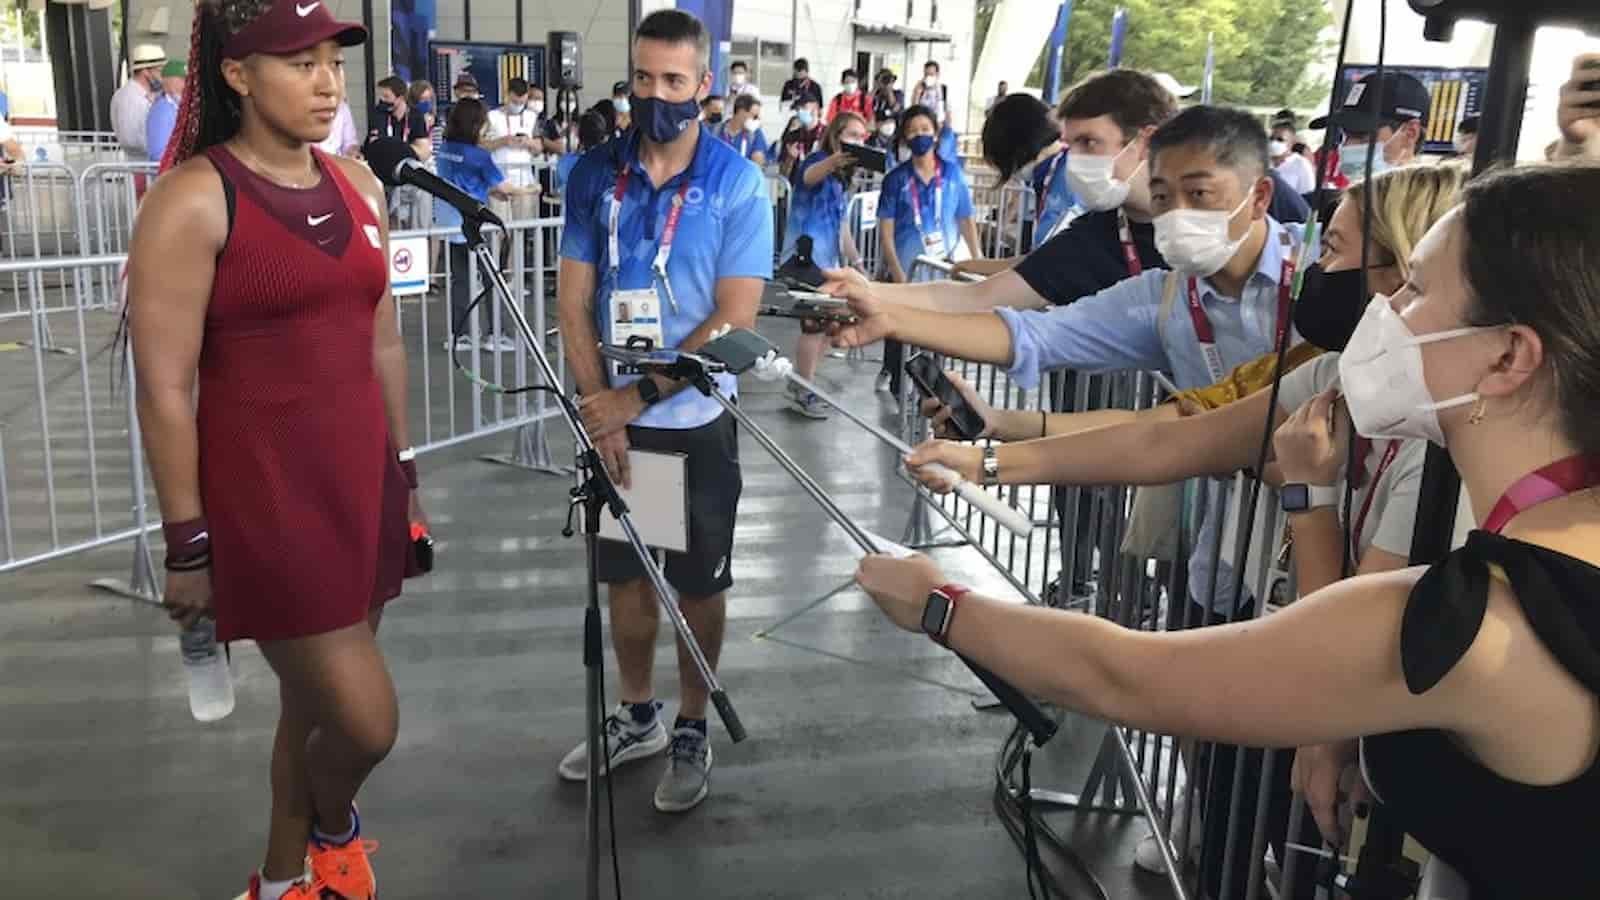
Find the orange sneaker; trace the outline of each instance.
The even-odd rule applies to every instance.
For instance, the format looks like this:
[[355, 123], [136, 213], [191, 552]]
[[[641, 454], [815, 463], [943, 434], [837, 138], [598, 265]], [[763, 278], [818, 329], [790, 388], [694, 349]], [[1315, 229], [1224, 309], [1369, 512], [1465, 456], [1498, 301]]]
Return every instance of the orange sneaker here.
[[[283, 895], [283, 900], [323, 900], [324, 885], [308, 873], [308, 877], [304, 878], [291, 887], [289, 891]], [[259, 871], [251, 875], [247, 891], [239, 896], [234, 900], [259, 900], [261, 876]]]
[[313, 879], [321, 884], [331, 900], [377, 900], [376, 879], [367, 856], [378, 849], [378, 842], [361, 840], [359, 812], [352, 803], [352, 839], [345, 844], [337, 845], [320, 841], [314, 833], [308, 844], [308, 853]]

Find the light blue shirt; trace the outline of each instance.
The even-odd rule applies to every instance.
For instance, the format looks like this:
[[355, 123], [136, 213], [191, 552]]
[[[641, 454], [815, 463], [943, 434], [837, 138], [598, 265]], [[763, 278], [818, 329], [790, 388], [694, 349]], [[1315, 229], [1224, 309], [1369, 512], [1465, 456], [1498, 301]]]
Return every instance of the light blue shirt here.
[[[1066, 368], [1093, 373], [1129, 370], [1161, 370], [1169, 373], [1180, 390], [1213, 384], [1188, 307], [1186, 283], [1179, 284], [1163, 331], [1156, 325], [1168, 271], [1148, 270], [1070, 305], [1042, 311], [1002, 308], [995, 310], [1010, 331], [1012, 347], [1011, 377], [1026, 389], [1038, 385], [1042, 371]], [[1209, 318], [1225, 368], [1230, 369], [1274, 350], [1284, 250], [1281, 239], [1287, 233], [1297, 253], [1300, 228], [1282, 225], [1268, 218], [1269, 233], [1257, 267], [1238, 299], [1222, 296], [1207, 278], [1198, 280], [1200, 303]], [[1198, 534], [1193, 537], [1189, 568], [1189, 597], [1202, 604], [1214, 569], [1218, 572], [1218, 590], [1213, 608], [1225, 612], [1232, 608], [1234, 570], [1213, 557], [1216, 531], [1221, 527], [1230, 491], [1227, 483], [1207, 478], [1205, 512]], [[1233, 547], [1224, 547], [1224, 558], [1233, 557]]]
[[[1058, 223], [1078, 204], [1066, 176], [1066, 159], [1069, 151], [1064, 150], [1049, 159], [1043, 161], [1036, 167], [1034, 177], [1028, 180], [1033, 189], [1029, 191], [1027, 213], [1035, 218], [1035, 226], [1032, 235], [1032, 250], [1042, 244], [1055, 230]], [[1042, 196], [1042, 208], [1038, 205]]]
[[723, 129], [719, 129], [719, 136], [728, 143], [739, 151], [741, 155], [748, 159], [755, 153], [761, 153], [764, 157], [770, 155], [770, 146], [763, 130], [758, 128], [753, 133], [741, 129], [736, 133]]
[[826, 269], [840, 267], [841, 231], [848, 201], [844, 183], [831, 173], [815, 186], [807, 186], [803, 176], [810, 167], [828, 159], [830, 155], [826, 150], [818, 150], [802, 161], [794, 175], [785, 234], [785, 244], [779, 258], [786, 261], [794, 254], [800, 236], [811, 237], [813, 245], [813, 259], [817, 266]]
[[[611, 344], [610, 298], [614, 290], [656, 289], [661, 298], [664, 344], [674, 349], [716, 312], [716, 285], [720, 279], [737, 277], [771, 279], [773, 266], [773, 211], [762, 171], [702, 125], [690, 168], [656, 189], [638, 161], [638, 132], [589, 151], [574, 168], [567, 183], [564, 205], [565, 221], [560, 255], [596, 267], [595, 325], [602, 340]], [[632, 425], [679, 430], [704, 426], [724, 414], [719, 402], [689, 388], [649, 408]], [[652, 269], [669, 212], [685, 178], [689, 185], [667, 268], [677, 309], [673, 308]], [[610, 217], [619, 171], [625, 165], [629, 171], [618, 224], [619, 271], [613, 274], [608, 243]], [[731, 399], [737, 395], [737, 379], [730, 374], [716, 375], [719, 391]], [[612, 388], [636, 382], [638, 375], [611, 377]]]
[[152, 103], [146, 122], [146, 147], [149, 160], [160, 162], [174, 130], [179, 112], [177, 102], [164, 92]]
[[[924, 253], [923, 234], [943, 233], [945, 256], [953, 253], [960, 239], [959, 221], [973, 217], [971, 194], [962, 167], [939, 158], [939, 175], [933, 181], [923, 182], [915, 173], [913, 160], [902, 163], [886, 175], [881, 187], [878, 209], [879, 220], [893, 220], [895, 254], [908, 277], [912, 277], [914, 260]], [[922, 221], [919, 231], [912, 191], [917, 193]], [[929, 280], [938, 277], [938, 273], [926, 269], [916, 280]], [[934, 181], [938, 181], [940, 198], [935, 198]]]

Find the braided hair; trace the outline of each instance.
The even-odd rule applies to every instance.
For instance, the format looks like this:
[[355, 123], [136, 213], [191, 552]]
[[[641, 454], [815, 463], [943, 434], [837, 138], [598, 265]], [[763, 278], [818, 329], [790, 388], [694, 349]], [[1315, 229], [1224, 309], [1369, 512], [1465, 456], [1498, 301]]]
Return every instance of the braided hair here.
[[233, 138], [241, 128], [242, 99], [222, 77], [223, 48], [229, 38], [270, 10], [273, 0], [197, 0], [193, 23], [187, 80], [174, 132], [161, 161], [160, 171], [164, 172], [211, 147]]

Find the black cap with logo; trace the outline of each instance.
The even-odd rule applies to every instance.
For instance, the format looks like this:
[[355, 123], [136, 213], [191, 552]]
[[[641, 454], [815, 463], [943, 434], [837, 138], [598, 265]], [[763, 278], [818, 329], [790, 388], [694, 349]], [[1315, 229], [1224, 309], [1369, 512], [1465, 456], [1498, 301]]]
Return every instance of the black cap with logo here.
[[[1335, 126], [1347, 132], [1369, 134], [1388, 124], [1416, 119], [1426, 127], [1431, 96], [1427, 88], [1414, 76], [1397, 72], [1384, 72], [1380, 83], [1373, 73], [1363, 77], [1351, 86], [1341, 107], [1331, 115], [1313, 119], [1309, 126], [1314, 129]], [[1380, 93], [1383, 106], [1379, 108]]]

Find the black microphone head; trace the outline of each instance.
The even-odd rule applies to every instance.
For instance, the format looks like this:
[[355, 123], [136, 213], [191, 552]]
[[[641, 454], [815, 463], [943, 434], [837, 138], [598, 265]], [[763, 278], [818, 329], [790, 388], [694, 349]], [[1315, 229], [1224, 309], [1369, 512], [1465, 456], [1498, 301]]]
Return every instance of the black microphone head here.
[[409, 144], [395, 138], [372, 136], [363, 146], [362, 153], [371, 170], [388, 186], [399, 185], [398, 170], [403, 161], [416, 159], [415, 153]]

